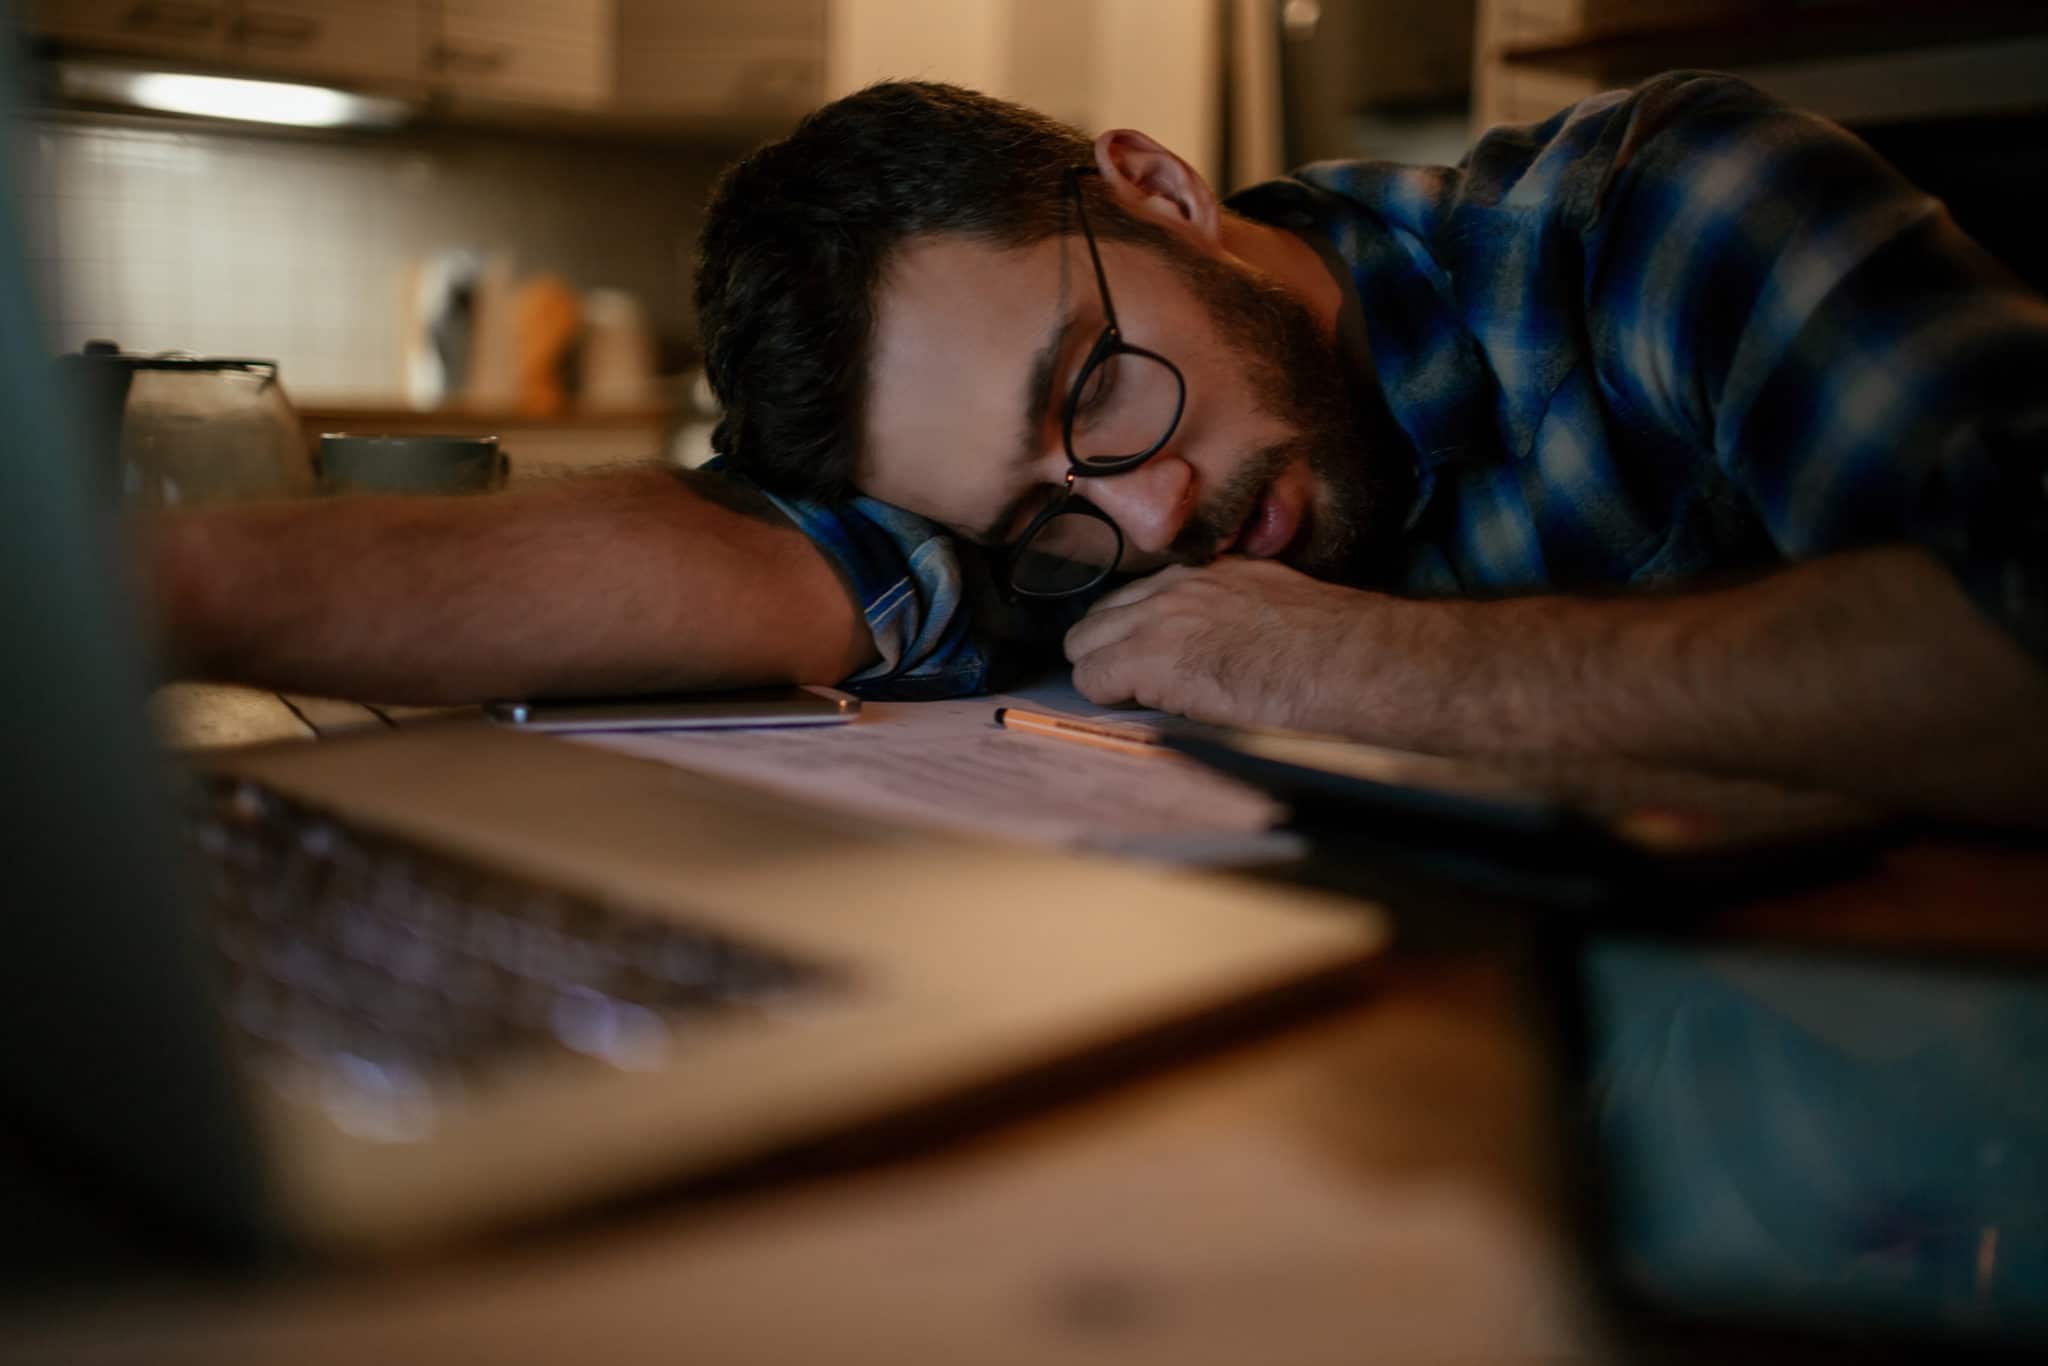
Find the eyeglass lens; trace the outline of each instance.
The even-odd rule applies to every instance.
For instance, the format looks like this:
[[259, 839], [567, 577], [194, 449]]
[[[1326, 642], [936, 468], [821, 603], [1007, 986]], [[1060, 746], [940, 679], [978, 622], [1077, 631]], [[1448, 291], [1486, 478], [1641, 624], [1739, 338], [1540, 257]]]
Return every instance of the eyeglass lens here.
[[1077, 393], [1070, 434], [1070, 455], [1081, 465], [1111, 465], [1147, 456], [1167, 438], [1179, 417], [1182, 400], [1182, 382], [1173, 369], [1162, 361], [1138, 352], [1123, 350], [1106, 355], [1084, 377]]
[[[1164, 444], [1178, 422], [1184, 400], [1184, 383], [1178, 371], [1158, 357], [1124, 346], [1118, 337], [1113, 305], [1076, 176], [1069, 185], [1102, 293], [1106, 327], [1098, 349], [1073, 389], [1066, 415], [1065, 444], [1076, 474], [1107, 475], [1136, 467]], [[1056, 597], [1084, 591], [1112, 574], [1121, 554], [1121, 537], [1113, 523], [1084, 504], [1062, 504], [1062, 510], [1039, 523], [1012, 555], [1009, 579], [1014, 590], [1033, 596]]]
[[1041, 524], [1036, 533], [1017, 551], [1011, 565], [1010, 580], [1017, 591], [1036, 596], [1057, 596], [1081, 591], [1103, 580], [1114, 568], [1120, 552], [1120, 538], [1110, 522], [1082, 510], [1058, 513]]

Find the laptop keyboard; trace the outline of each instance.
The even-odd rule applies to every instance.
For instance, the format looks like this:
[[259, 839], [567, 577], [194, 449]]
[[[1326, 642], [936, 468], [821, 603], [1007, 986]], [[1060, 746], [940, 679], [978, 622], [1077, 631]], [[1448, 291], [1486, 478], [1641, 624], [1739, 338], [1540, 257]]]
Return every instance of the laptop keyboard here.
[[566, 1050], [624, 1068], [659, 1067], [702, 1022], [746, 1019], [832, 991], [839, 978], [826, 968], [724, 933], [554, 890], [374, 833], [357, 830], [242, 781], [204, 783], [186, 829], [204, 859], [213, 935], [225, 964], [225, 1009], [230, 1024], [264, 1062], [307, 1065], [358, 1092], [388, 1095], [480, 1077], [521, 1054]]

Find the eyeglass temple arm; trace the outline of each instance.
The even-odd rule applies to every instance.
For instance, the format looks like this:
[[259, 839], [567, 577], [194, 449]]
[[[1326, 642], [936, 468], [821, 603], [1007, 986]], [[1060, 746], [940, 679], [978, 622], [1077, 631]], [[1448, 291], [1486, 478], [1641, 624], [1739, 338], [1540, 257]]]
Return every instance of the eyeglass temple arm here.
[[1071, 168], [1068, 173], [1069, 183], [1074, 199], [1076, 213], [1089, 249], [1090, 260], [1097, 281], [1108, 327], [1121, 334], [1101, 259], [1099, 247], [1085, 209], [1085, 202], [1079, 179], [1085, 175], [1099, 175], [1100, 171], [1095, 166]]

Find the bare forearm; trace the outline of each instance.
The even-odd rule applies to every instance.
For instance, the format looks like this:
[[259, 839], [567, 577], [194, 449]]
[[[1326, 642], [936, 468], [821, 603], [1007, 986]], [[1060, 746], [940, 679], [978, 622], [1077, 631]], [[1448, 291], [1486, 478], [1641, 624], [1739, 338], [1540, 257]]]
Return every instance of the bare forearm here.
[[2048, 673], [1977, 610], [1938, 563], [1915, 549], [1889, 549], [1832, 557], [1729, 590], [1664, 598], [1585, 600], [1546, 598], [1487, 603], [1402, 603], [1363, 619], [1346, 652], [1366, 685], [1305, 721], [1326, 728], [1440, 750], [1501, 754], [1595, 753], [1808, 783], [1919, 809], [2037, 819], [2048, 811]]
[[709, 498], [671, 474], [650, 471], [569, 481], [545, 489], [483, 498], [370, 498], [213, 509], [165, 518], [146, 533], [165, 640], [175, 663], [187, 675], [374, 700], [439, 703], [507, 696], [644, 691], [838, 679], [868, 661], [873, 644], [834, 570], [800, 532], [739, 502]]

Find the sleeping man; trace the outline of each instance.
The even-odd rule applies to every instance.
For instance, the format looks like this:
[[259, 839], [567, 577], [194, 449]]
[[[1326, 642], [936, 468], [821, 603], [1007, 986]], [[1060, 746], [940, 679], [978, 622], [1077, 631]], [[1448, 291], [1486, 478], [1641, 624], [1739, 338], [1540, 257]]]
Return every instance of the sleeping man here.
[[1183, 159], [1139, 131], [1082, 134], [1020, 107], [938, 84], [886, 83], [830, 104], [726, 173], [703, 231], [696, 294], [708, 373], [723, 405], [716, 474], [619, 473], [491, 499], [363, 499], [191, 512], [152, 529], [166, 637], [188, 673], [342, 695], [422, 702], [833, 680], [874, 696], [935, 697], [989, 688], [1048, 648], [1063, 650], [1082, 692], [1215, 721], [1316, 730], [1442, 753], [1613, 756], [1812, 784], [1925, 811], [2040, 819], [2048, 792], [2048, 309], [1855, 138], [1726, 77], [1677, 74], [1585, 101], [1538, 125], [1491, 130], [1455, 169], [1327, 162], [1221, 200]]

